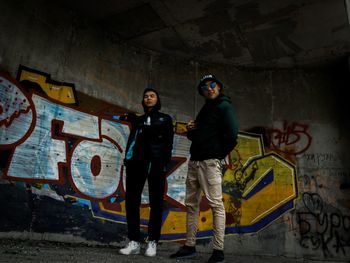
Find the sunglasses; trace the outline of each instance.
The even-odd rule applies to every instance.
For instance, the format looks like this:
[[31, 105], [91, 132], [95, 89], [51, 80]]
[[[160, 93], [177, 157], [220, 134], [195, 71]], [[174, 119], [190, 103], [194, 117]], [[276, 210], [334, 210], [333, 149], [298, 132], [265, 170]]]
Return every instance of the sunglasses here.
[[207, 85], [208, 84], [203, 84], [205, 85], [201, 86], [201, 90], [204, 91], [208, 91], [210, 87], [213, 91], [213, 88], [214, 90], [217, 84], [216, 82], [211, 82], [211, 83]]

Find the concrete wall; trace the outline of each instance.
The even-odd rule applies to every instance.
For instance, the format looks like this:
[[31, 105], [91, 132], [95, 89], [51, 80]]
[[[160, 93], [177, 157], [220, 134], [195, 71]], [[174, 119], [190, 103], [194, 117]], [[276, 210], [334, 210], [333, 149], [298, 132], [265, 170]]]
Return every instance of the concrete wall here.
[[[40, 95], [33, 109], [39, 117], [49, 113], [37, 108], [43, 104], [69, 112], [72, 107], [79, 112], [84, 112], [84, 118], [105, 118], [114, 127], [122, 127], [113, 122], [111, 109], [116, 105], [120, 110], [141, 112], [140, 96], [144, 88], [152, 86], [160, 91], [164, 111], [169, 113], [178, 123], [195, 117], [203, 102], [195, 89], [198, 79], [205, 73], [215, 73], [225, 84], [225, 93], [231, 97], [237, 110], [241, 133], [237, 152], [248, 167], [251, 156], [257, 163], [261, 160], [275, 171], [274, 178], [281, 180], [270, 184], [271, 190], [258, 190], [257, 199], [233, 200], [228, 189], [225, 196], [233, 202], [226, 204], [232, 208], [226, 218], [234, 218], [227, 227], [226, 251], [239, 254], [281, 255], [291, 257], [301, 257], [338, 260], [349, 259], [350, 232], [349, 179], [349, 120], [346, 114], [349, 110], [348, 96], [344, 92], [350, 85], [348, 63], [342, 61], [330, 68], [268, 70], [246, 70], [165, 56], [137, 47], [127, 45], [95, 24], [46, 1], [37, 1], [34, 6], [31, 1], [1, 1], [0, 33], [0, 69], [16, 77], [19, 64], [51, 75], [53, 80], [74, 83], [78, 100], [89, 94], [89, 100], [83, 99], [80, 106], [66, 106]], [[37, 237], [47, 239], [70, 241], [94, 241], [108, 243], [123, 241], [126, 232], [123, 216], [121, 195], [113, 196], [113, 202], [94, 199], [93, 192], [72, 185], [70, 177], [73, 173], [61, 171], [60, 180], [64, 177], [67, 184], [61, 184], [49, 178], [36, 178], [28, 169], [14, 176], [10, 172], [9, 163], [20, 143], [5, 145], [3, 136], [18, 133], [23, 125], [6, 134], [7, 127], [2, 115], [1, 123], [1, 143], [0, 147], [2, 175], [0, 197], [1, 208], [0, 225], [1, 237]], [[190, 146], [181, 135], [177, 135], [175, 146], [174, 177], [168, 176], [169, 189], [176, 178], [185, 178], [187, 156], [184, 152]], [[290, 167], [290, 175], [267, 160], [271, 156], [277, 157], [278, 163]], [[245, 218], [252, 217], [259, 212], [258, 216], [267, 220], [259, 226]], [[169, 190], [172, 206], [181, 206], [181, 200]], [[210, 220], [202, 225], [204, 236], [209, 236]], [[112, 217], [105, 211], [115, 209], [121, 213], [119, 218]], [[269, 204], [274, 203], [292, 206], [277, 210]], [[94, 127], [86, 126], [87, 137], [93, 138]], [[210, 249], [209, 239], [203, 239], [201, 249]], [[18, 169], [29, 167], [25, 160], [16, 164]], [[105, 105], [106, 111], [93, 109], [97, 103]], [[2, 91], [2, 114], [4, 114], [4, 98], [10, 93]], [[280, 194], [291, 190], [287, 203]], [[249, 135], [245, 131], [262, 134], [264, 141], [253, 134]], [[181, 226], [184, 217], [173, 215]], [[235, 201], [247, 209], [244, 215]], [[67, 142], [74, 144], [77, 140], [68, 136]], [[97, 208], [100, 203], [106, 206], [103, 212]], [[70, 147], [67, 159], [75, 153]], [[228, 171], [226, 181], [230, 181], [230, 168]], [[256, 147], [262, 150], [258, 155], [255, 151]], [[204, 216], [207, 211], [205, 205], [202, 210]], [[244, 229], [244, 219], [249, 221]], [[67, 125], [70, 118], [64, 120]], [[231, 159], [236, 157], [232, 152]]]

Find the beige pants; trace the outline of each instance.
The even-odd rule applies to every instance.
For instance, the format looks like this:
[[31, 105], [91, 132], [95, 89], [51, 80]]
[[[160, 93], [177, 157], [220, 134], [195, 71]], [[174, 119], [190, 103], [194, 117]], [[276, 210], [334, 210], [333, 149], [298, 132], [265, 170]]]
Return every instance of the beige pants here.
[[225, 211], [222, 199], [222, 166], [219, 159], [209, 159], [202, 161], [189, 161], [188, 172], [186, 182], [186, 197], [185, 204], [187, 208], [187, 232], [186, 245], [191, 246], [195, 246], [196, 242], [196, 236], [198, 224], [199, 208], [199, 204], [201, 191], [203, 191], [206, 198], [212, 210], [213, 216], [213, 249], [223, 250], [224, 246], [225, 222]]

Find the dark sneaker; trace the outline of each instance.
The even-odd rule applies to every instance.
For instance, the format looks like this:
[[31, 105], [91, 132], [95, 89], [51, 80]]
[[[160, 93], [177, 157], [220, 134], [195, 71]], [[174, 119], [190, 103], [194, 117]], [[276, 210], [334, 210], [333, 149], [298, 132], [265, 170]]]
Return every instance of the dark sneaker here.
[[185, 246], [180, 247], [180, 249], [175, 253], [170, 255], [170, 258], [185, 259], [194, 258], [196, 255], [196, 251], [195, 247], [189, 246], [183, 245]]
[[218, 250], [214, 249], [212, 254], [208, 261], [208, 263], [223, 262], [224, 262], [224, 255], [223, 250]]

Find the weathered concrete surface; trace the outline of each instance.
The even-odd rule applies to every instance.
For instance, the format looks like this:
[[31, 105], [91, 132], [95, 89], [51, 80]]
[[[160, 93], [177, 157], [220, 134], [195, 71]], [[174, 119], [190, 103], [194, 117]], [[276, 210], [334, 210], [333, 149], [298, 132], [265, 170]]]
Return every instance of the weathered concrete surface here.
[[278, 67], [288, 67], [322, 62], [346, 55], [350, 49], [350, 34], [346, 8], [343, 0], [324, 1], [320, 0], [307, 1], [303, 0], [269, 1], [262, 0], [228, 1], [222, 1], [208, 0], [204, 1], [192, 0], [180, 0], [176, 1], [166, 0], [148, 0], [118, 1], [118, 4], [108, 0], [98, 1], [100, 2], [77, 0], [73, 2], [64, 0], [65, 7], [102, 24], [117, 36], [127, 43], [132, 43], [168, 54], [175, 55], [202, 61], [218, 62], [228, 64], [241, 66]]
[[[111, 262], [126, 263], [132, 262], [136, 263], [155, 262], [165, 262], [163, 263], [180, 262], [199, 263], [206, 262], [210, 256], [211, 251], [199, 251], [194, 259], [180, 260], [170, 259], [169, 255], [178, 249], [179, 245], [169, 244], [159, 244], [158, 249], [157, 256], [153, 258], [146, 257], [143, 255], [136, 255], [126, 256], [118, 254], [118, 249], [122, 247], [121, 245], [111, 246], [100, 246], [92, 245], [88, 246], [84, 245], [52, 242], [34, 241], [8, 240], [4, 239], [0, 241], [0, 262], [88, 262], [103, 262], [107, 263]], [[307, 263], [316, 263], [347, 262], [348, 261], [309, 260], [305, 258], [288, 258], [281, 256], [270, 257], [253, 255], [249, 256], [240, 256], [238, 252], [233, 254], [229, 253], [225, 253], [225, 261], [229, 263], [238, 262], [261, 263], [289, 263], [300, 262]], [[143, 245], [141, 253], [144, 253], [145, 247]]]
[[[267, 149], [278, 152], [297, 166], [298, 197], [294, 210], [285, 214], [260, 231], [253, 234], [226, 236], [226, 250], [228, 254], [236, 254], [268, 256], [276, 255], [291, 258], [311, 258], [315, 260], [349, 260], [350, 173], [349, 154], [350, 106], [346, 92], [349, 86], [349, 66], [337, 56], [348, 49], [337, 46], [341, 40], [348, 41], [348, 29], [341, 1], [315, 1], [298, 9], [289, 8], [284, 11], [299, 10], [299, 28], [293, 31], [293, 21], [286, 19], [286, 32], [282, 32], [280, 21], [273, 22], [274, 27], [266, 29], [257, 25], [258, 35], [251, 32], [255, 25], [247, 25], [248, 36], [252, 43], [252, 54], [260, 61], [287, 53], [294, 48], [298, 53], [297, 62], [307, 57], [312, 61], [328, 52], [327, 58], [337, 59], [331, 68], [309, 68], [244, 70], [230, 66], [199, 62], [195, 59], [187, 60], [136, 47], [120, 40], [115, 35], [73, 12], [47, 1], [35, 1], [1, 0], [0, 33], [0, 69], [8, 71], [15, 77], [20, 64], [48, 73], [54, 80], [74, 83], [77, 90], [97, 99], [107, 101], [125, 109], [140, 112], [140, 94], [145, 87], [153, 86], [160, 91], [163, 101], [163, 109], [178, 121], [186, 121], [197, 114], [203, 102], [195, 88], [199, 78], [206, 73], [215, 73], [225, 84], [225, 93], [231, 96], [237, 111], [241, 131], [260, 131], [271, 140], [266, 142]], [[15, 230], [21, 233], [13, 238], [27, 237], [26, 230], [40, 236], [39, 240], [64, 241], [74, 243], [73, 235], [79, 236], [81, 242], [93, 240], [105, 243], [116, 241], [121, 242], [125, 235], [125, 225], [117, 223], [107, 223], [93, 216], [90, 210], [48, 197], [44, 189], [38, 189], [32, 200], [27, 195], [25, 186], [16, 188], [13, 183], [5, 180], [0, 192], [2, 198], [0, 216], [3, 237]], [[278, 11], [284, 3], [277, 1], [262, 1], [260, 14], [265, 13], [271, 18], [283, 16]], [[271, 40], [290, 34], [300, 47], [308, 50], [316, 43], [316, 47], [309, 52], [303, 53], [294, 45], [284, 46], [285, 41], [293, 43], [285, 38], [278, 42], [276, 52], [272, 47], [276, 42], [262, 39], [265, 31]], [[249, 24], [249, 10], [254, 11], [257, 5], [241, 7], [240, 19]], [[76, 193], [71, 189], [67, 192], [53, 185], [50, 194], [63, 200], [66, 193]], [[320, 8], [335, 24], [314, 15], [312, 5]], [[201, 47], [200, 52], [213, 47], [203, 39], [201, 43], [193, 44]], [[293, 60], [282, 58], [280, 65], [289, 66], [295, 64]], [[174, 9], [180, 8], [175, 14], [186, 16], [181, 10], [182, 6], [168, 3]], [[228, 52], [227, 56], [238, 55], [239, 61], [246, 53], [238, 51], [237, 53]], [[208, 253], [210, 246], [208, 242], [202, 245], [202, 252]], [[274, 198], [274, 193], [260, 199], [269, 201]], [[161, 45], [175, 44], [170, 37]], [[204, 27], [194, 20], [193, 27]], [[322, 49], [323, 44], [330, 45], [330, 49]], [[336, 9], [327, 10], [336, 2]], [[95, 107], [83, 109], [94, 112]], [[188, 24], [183, 32], [189, 32]], [[272, 34], [278, 30], [277, 38]], [[2, 154], [0, 160], [5, 167]], [[322, 26], [317, 28], [319, 22]]]

